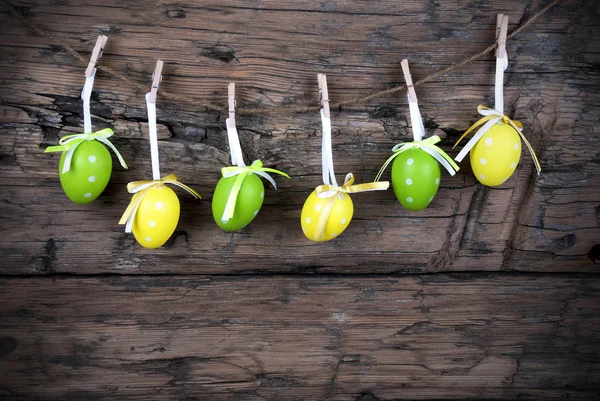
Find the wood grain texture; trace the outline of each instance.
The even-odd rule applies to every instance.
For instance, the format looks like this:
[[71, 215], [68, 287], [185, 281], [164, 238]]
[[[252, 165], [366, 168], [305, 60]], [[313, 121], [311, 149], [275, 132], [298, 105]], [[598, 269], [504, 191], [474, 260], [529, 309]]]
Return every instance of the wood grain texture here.
[[[17, 10], [88, 57], [99, 33], [110, 36], [100, 63], [149, 88], [156, 59], [166, 61], [157, 102], [159, 147], [163, 173], [173, 173], [204, 196], [200, 202], [179, 191], [183, 215], [174, 236], [161, 249], [146, 251], [117, 223], [130, 199], [126, 183], [151, 177], [144, 92], [103, 72], [98, 72], [92, 98], [93, 127], [115, 129], [114, 141], [131, 168], [123, 171], [116, 163], [109, 187], [94, 203], [81, 206], [68, 201], [58, 181], [58, 154], [42, 153], [63, 135], [82, 131], [81, 95], [85, 66], [50, 38], [40, 36], [0, 6], [0, 277], [0, 398], [10, 400], [330, 400], [375, 401], [441, 399], [596, 399], [600, 393], [599, 295], [600, 231], [600, 150], [597, 124], [600, 113], [600, 10], [594, 1], [564, 0], [507, 45], [511, 64], [505, 76], [506, 111], [526, 126], [526, 134], [542, 161], [543, 174], [538, 177], [526, 153], [512, 178], [499, 188], [484, 188], [474, 178], [467, 159], [455, 177], [443, 174], [440, 190], [430, 207], [419, 213], [402, 210], [392, 191], [353, 195], [355, 215], [348, 229], [334, 241], [315, 245], [303, 237], [298, 218], [305, 199], [321, 181], [321, 123], [317, 113], [238, 115], [236, 119], [246, 161], [261, 158], [266, 165], [289, 172], [293, 180], [278, 179], [278, 192], [268, 187], [264, 206], [253, 223], [238, 233], [223, 233], [213, 221], [210, 202], [221, 168], [229, 163], [224, 113], [197, 106], [202, 101], [227, 107], [227, 84], [235, 81], [238, 106], [250, 108], [317, 103], [317, 74], [326, 72], [331, 102], [371, 94], [403, 83], [400, 61], [408, 57], [416, 81], [487, 47], [493, 40], [497, 12], [510, 15], [509, 32], [548, 2], [543, 0], [351, 1], [222, 1], [14, 0]], [[352, 171], [359, 182], [371, 181], [395, 144], [411, 137], [405, 92], [332, 110], [334, 161], [338, 177]], [[476, 105], [493, 103], [494, 59], [490, 55], [416, 88], [427, 134], [441, 135], [443, 148], [453, 155], [452, 144], [477, 117]], [[185, 98], [180, 102], [165, 101], [164, 93]]]
[[[600, 194], [596, 121], [599, 96], [595, 81], [598, 46], [594, 2], [565, 2], [508, 44], [512, 64], [506, 75], [506, 101], [511, 114], [525, 123], [527, 135], [541, 156], [544, 174], [537, 178], [526, 155], [513, 178], [499, 189], [482, 188], [473, 178], [467, 161], [456, 177], [444, 176], [440, 192], [429, 209], [418, 213], [403, 211], [391, 192], [355, 195], [355, 219], [343, 236], [328, 244], [312, 244], [302, 236], [299, 221], [301, 205], [320, 180], [320, 123], [316, 113], [238, 116], [238, 127], [246, 157], [289, 172], [294, 179], [280, 182], [278, 191], [268, 190], [265, 207], [250, 227], [236, 234], [221, 233], [211, 217], [210, 200], [221, 167], [229, 163], [223, 113], [194, 108], [193, 98], [225, 105], [227, 82], [236, 82], [239, 105], [252, 107], [316, 102], [316, 72], [327, 72], [332, 100], [368, 94], [402, 82], [399, 60], [408, 57], [417, 80], [486, 46], [492, 41], [496, 12], [509, 12], [512, 29], [542, 3], [496, 2], [492, 5], [475, 2], [383, 2], [373, 7], [346, 1], [317, 4], [310, 2], [226, 2], [217, 6], [192, 3], [132, 2], [38, 2], [22, 8], [27, 16], [87, 55], [98, 33], [110, 35], [101, 63], [148, 85], [155, 59], [166, 60], [161, 90], [189, 98], [187, 103], [158, 102], [161, 163], [165, 173], [173, 172], [205, 196], [199, 203], [182, 194], [183, 216], [177, 231], [166, 247], [152, 253], [141, 248], [116, 223], [130, 199], [125, 189], [126, 182], [150, 177], [144, 95], [115, 78], [99, 72], [92, 102], [95, 126], [115, 128], [115, 141], [131, 167], [127, 172], [116, 167], [110, 185], [98, 201], [86, 206], [71, 205], [61, 193], [57, 172], [58, 156], [42, 152], [62, 135], [82, 129], [81, 106], [78, 97], [83, 77], [80, 63], [47, 38], [39, 37], [4, 11], [0, 16], [10, 35], [0, 37], [4, 57], [0, 63], [0, 77], [11, 84], [0, 89], [1, 111], [3, 229], [16, 232], [0, 244], [7, 261], [1, 270], [7, 274], [33, 274], [53, 272], [93, 273], [198, 272], [193, 260], [203, 265], [201, 273], [235, 273], [258, 270], [296, 272], [306, 269], [333, 272], [424, 272], [474, 270], [597, 271], [588, 254], [600, 237], [598, 202]], [[405, 94], [333, 111], [334, 155], [338, 175], [354, 172], [359, 181], [372, 180], [394, 144], [409, 137]], [[488, 57], [417, 89], [428, 132], [442, 134], [446, 150], [476, 118], [475, 105], [491, 102], [494, 62]]]
[[5, 298], [1, 318], [0, 390], [6, 399], [36, 398], [51, 400], [81, 399], [187, 400], [380, 400], [433, 398], [474, 399], [564, 399], [590, 400], [598, 396], [600, 369], [597, 363], [600, 283], [595, 277], [554, 278], [542, 276], [472, 275], [393, 278], [323, 277], [218, 278], [173, 276], [169, 277], [46, 278], [13, 279], [0, 282], [0, 291]]

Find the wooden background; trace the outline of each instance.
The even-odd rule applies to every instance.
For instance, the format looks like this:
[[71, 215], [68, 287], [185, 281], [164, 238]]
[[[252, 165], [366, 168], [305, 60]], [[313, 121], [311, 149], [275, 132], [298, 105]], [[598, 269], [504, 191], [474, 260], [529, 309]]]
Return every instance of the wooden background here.
[[[267, 189], [265, 205], [253, 224], [237, 233], [222, 233], [212, 219], [210, 201], [222, 166], [229, 164], [224, 113], [195, 106], [194, 100], [226, 105], [227, 82], [236, 82], [238, 105], [249, 107], [315, 103], [317, 98], [317, 73], [327, 73], [332, 102], [372, 93], [403, 83], [400, 60], [408, 57], [415, 81], [487, 47], [493, 41], [496, 13], [510, 14], [510, 32], [548, 1], [411, 0], [407, 1], [224, 1], [12, 0], [20, 12], [88, 57], [99, 33], [110, 36], [101, 63], [149, 87], [156, 59], [165, 60], [164, 77], [158, 96], [159, 145], [163, 173], [173, 173], [204, 196], [200, 202], [179, 191], [183, 215], [173, 238], [161, 250], [144, 250], [117, 223], [129, 200], [126, 182], [151, 178], [144, 93], [106, 73], [98, 72], [91, 104], [95, 128], [114, 127], [114, 141], [131, 167], [127, 172], [117, 165], [104, 195], [89, 205], [73, 205], [63, 193], [58, 178], [58, 154], [42, 153], [64, 134], [82, 131], [81, 91], [85, 66], [49, 37], [42, 37], [0, 5], [0, 235], [0, 398], [10, 400], [325, 400], [381, 401], [428, 399], [594, 399], [600, 392], [600, 281], [596, 274], [600, 257], [600, 167], [598, 121], [600, 110], [599, 2], [564, 0], [508, 45], [510, 60], [505, 92], [507, 112], [526, 125], [526, 134], [542, 160], [543, 174], [538, 178], [526, 153], [512, 179], [493, 190], [475, 182], [467, 159], [455, 178], [444, 173], [439, 193], [429, 208], [416, 214], [402, 209], [391, 191], [356, 194], [354, 219], [342, 237], [323, 244], [310, 243], [301, 232], [299, 218], [303, 201], [320, 181], [320, 120], [317, 113], [238, 116], [238, 128], [247, 161], [257, 158], [294, 176], [292, 180], [279, 180], [279, 191]], [[409, 137], [407, 97], [403, 93], [332, 111], [334, 159], [338, 176], [352, 171], [360, 182], [372, 180], [394, 144]], [[417, 89], [427, 131], [441, 135], [446, 150], [477, 117], [476, 105], [492, 103], [494, 62], [492, 54]], [[161, 91], [190, 99], [180, 103], [161, 100]]]

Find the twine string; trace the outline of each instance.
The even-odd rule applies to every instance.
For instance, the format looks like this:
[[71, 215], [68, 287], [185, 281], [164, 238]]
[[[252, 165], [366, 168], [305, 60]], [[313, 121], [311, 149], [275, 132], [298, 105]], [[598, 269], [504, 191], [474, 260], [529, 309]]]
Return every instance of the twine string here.
[[[11, 5], [4, 0], [0, 0], [0, 4], [4, 5], [11, 14], [42, 36], [51, 39], [80, 61], [83, 65], [87, 65], [88, 61], [84, 56], [69, 45], [66, 40], [49, 32], [36, 23], [30, 20]], [[251, 115], [271, 113], [294, 113], [317, 112], [321, 106], [315, 103], [302, 105], [281, 105], [258, 108], [236, 107], [236, 113], [242, 115]], [[414, 82], [414, 86], [416, 87], [446, 75], [474, 61], [495, 50], [496, 46], [495, 42], [485, 49], [443, 69]], [[406, 85], [402, 84], [391, 88], [364, 96], [358, 96], [331, 103], [331, 108], [367, 103], [374, 99], [393, 94], [407, 89]], [[161, 90], [161, 97], [171, 101], [203, 107], [209, 110], [220, 111], [226, 111], [227, 107], [198, 99], [172, 94]], [[553, 0], [538, 11], [513, 31], [507, 35], [507, 41], [511, 39], [530, 27], [536, 20], [561, 1]], [[145, 92], [147, 85], [136, 82], [122, 73], [104, 65], [97, 65], [97, 69], [123, 81], [140, 91]]]

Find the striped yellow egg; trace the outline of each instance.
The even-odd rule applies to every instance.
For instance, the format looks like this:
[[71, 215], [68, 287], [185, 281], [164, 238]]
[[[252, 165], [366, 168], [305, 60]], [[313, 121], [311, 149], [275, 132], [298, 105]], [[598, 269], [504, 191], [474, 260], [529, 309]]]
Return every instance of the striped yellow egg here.
[[480, 139], [470, 151], [470, 160], [473, 171], [477, 179], [483, 184], [491, 187], [500, 185], [506, 181], [514, 172], [520, 160], [521, 152], [521, 140], [519, 134], [512, 126], [500, 122], [492, 126]]
[[151, 249], [162, 246], [172, 235], [178, 223], [180, 212], [180, 206], [178, 198], [173, 190], [164, 185], [160, 185], [150, 188], [142, 200], [139, 206], [133, 222], [132, 231], [136, 239], [143, 247]]
[[[340, 193], [333, 199], [333, 204], [328, 212], [329, 206], [332, 199], [322, 199], [317, 196], [316, 191], [313, 191], [304, 204], [301, 214], [301, 224], [303, 232], [308, 239], [317, 242], [322, 242], [330, 240], [341, 234], [348, 227], [353, 215], [353, 203], [349, 195], [344, 193]], [[319, 222], [323, 213], [327, 213], [324, 229], [319, 230]]]

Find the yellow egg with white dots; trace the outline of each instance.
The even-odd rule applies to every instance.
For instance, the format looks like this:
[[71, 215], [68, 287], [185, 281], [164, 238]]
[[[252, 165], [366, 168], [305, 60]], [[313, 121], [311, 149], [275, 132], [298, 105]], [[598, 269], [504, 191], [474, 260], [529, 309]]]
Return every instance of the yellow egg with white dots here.
[[320, 198], [314, 190], [304, 203], [301, 215], [301, 224], [303, 232], [308, 239], [317, 242], [322, 242], [330, 240], [341, 234], [348, 227], [353, 215], [353, 203], [349, 195], [345, 193], [340, 193], [329, 198]]
[[162, 246], [172, 235], [178, 223], [180, 212], [180, 204], [177, 196], [173, 190], [164, 185], [158, 185], [149, 189], [140, 203], [134, 218], [132, 229], [135, 238], [143, 247], [151, 249]]
[[487, 186], [493, 187], [503, 184], [514, 172], [520, 160], [521, 154], [521, 139], [518, 133], [512, 126], [499, 122], [491, 127], [477, 142], [470, 152], [470, 160], [473, 171], [478, 181]]

